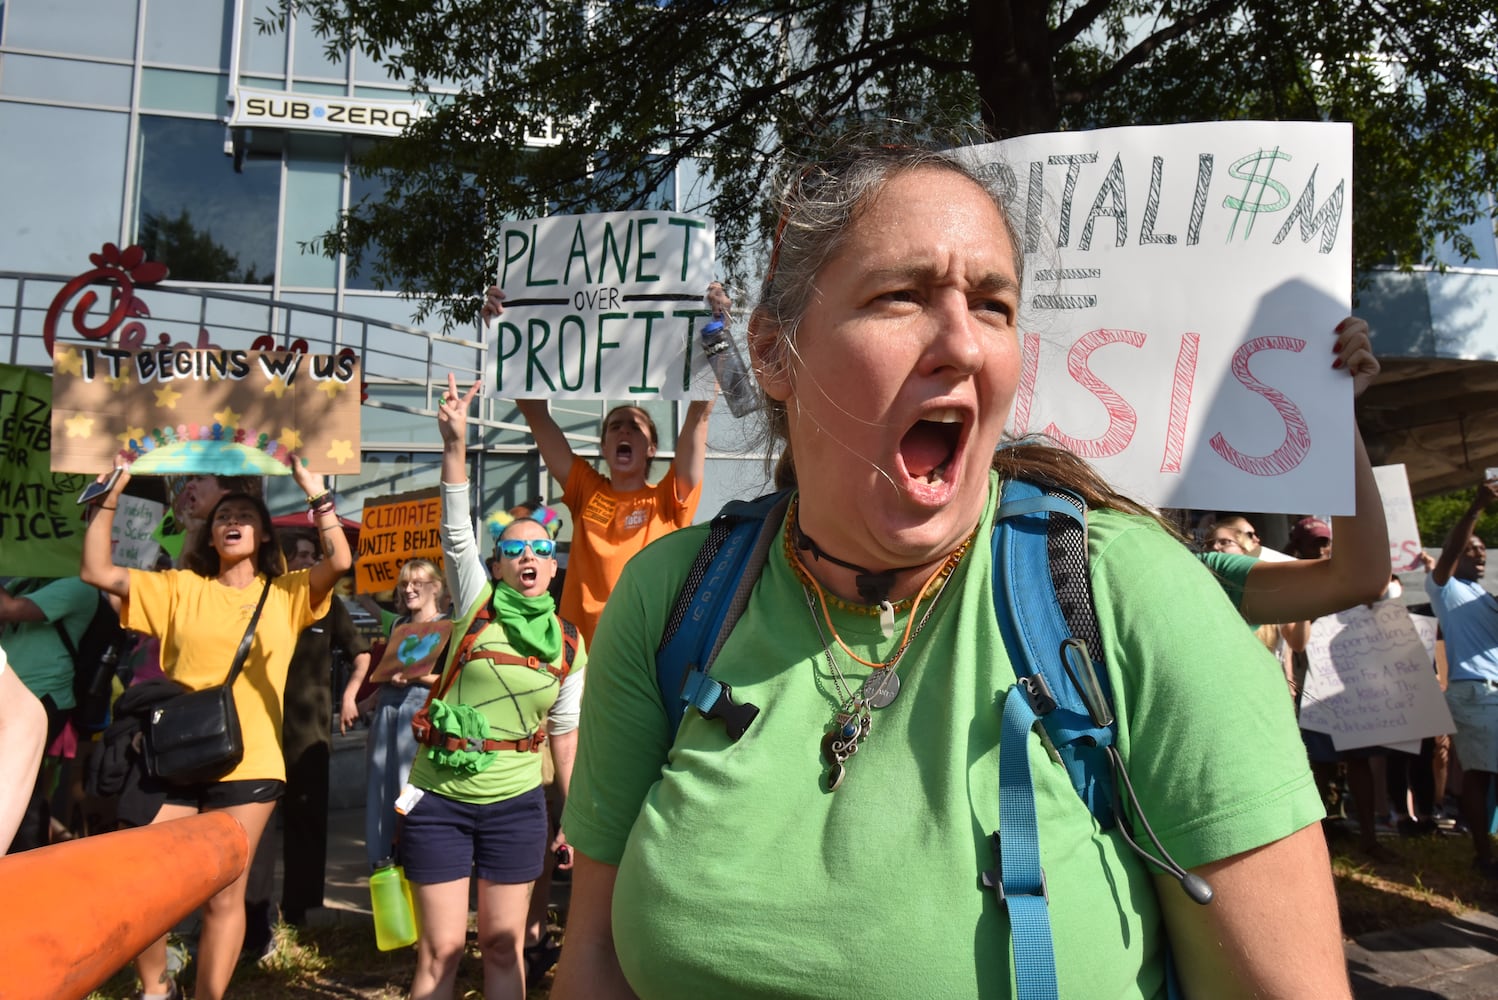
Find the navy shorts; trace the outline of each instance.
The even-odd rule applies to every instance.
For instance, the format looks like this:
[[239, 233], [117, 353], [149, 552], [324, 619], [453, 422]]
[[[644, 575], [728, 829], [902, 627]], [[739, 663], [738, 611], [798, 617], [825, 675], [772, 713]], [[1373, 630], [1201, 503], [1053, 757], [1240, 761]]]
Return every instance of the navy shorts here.
[[428, 790], [400, 822], [398, 851], [408, 881], [420, 884], [438, 884], [467, 878], [472, 874], [493, 883], [518, 884], [535, 881], [542, 874], [549, 837], [544, 792], [540, 786], [519, 795], [493, 803], [478, 804], [462, 803]]
[[162, 783], [167, 788], [165, 801], [170, 804], [192, 806], [201, 812], [254, 803], [275, 802], [283, 796], [286, 782], [272, 779], [253, 779], [215, 782], [189, 785], [177, 785]]

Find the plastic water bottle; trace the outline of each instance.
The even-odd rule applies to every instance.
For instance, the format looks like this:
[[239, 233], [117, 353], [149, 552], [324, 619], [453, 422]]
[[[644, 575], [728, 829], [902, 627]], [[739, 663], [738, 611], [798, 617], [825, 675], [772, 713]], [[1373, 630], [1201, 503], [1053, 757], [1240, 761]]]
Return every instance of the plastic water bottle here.
[[397, 866], [393, 858], [387, 858], [380, 861], [369, 881], [372, 908], [378, 950], [388, 951], [410, 946], [418, 937], [409, 885], [401, 867]]
[[720, 314], [715, 314], [700, 332], [702, 350], [714, 372], [731, 411], [737, 417], [742, 417], [758, 408], [761, 402], [757, 387], [729, 331], [725, 318]]

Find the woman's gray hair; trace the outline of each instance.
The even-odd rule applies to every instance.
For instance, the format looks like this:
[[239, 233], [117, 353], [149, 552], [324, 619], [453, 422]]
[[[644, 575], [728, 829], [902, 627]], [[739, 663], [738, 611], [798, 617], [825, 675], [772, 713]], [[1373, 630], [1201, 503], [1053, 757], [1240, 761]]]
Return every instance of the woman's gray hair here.
[[[752, 338], [772, 337], [781, 342], [781, 350], [755, 352], [757, 365], [789, 364], [800, 323], [817, 293], [816, 278], [822, 267], [844, 247], [849, 229], [872, 199], [891, 179], [914, 170], [932, 168], [946, 171], [972, 182], [992, 199], [1002, 218], [1012, 250], [1016, 278], [1023, 281], [1023, 251], [1003, 189], [986, 170], [981, 174], [951, 151], [955, 141], [941, 148], [927, 141], [911, 142], [908, 135], [892, 135], [887, 127], [877, 131], [862, 129], [840, 136], [824, 156], [812, 162], [790, 166], [783, 172], [774, 204], [778, 220], [760, 296], [749, 323]], [[767, 452], [784, 447], [773, 474], [777, 487], [794, 484], [794, 465], [790, 456], [785, 404], [767, 399], [760, 436]]]

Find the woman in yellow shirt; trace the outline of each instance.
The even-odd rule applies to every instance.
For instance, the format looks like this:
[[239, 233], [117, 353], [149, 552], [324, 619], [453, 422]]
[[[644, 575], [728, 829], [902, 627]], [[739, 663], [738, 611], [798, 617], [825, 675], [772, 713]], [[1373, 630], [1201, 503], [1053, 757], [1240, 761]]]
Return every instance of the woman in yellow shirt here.
[[[245, 748], [242, 762], [216, 783], [164, 786], [165, 801], [151, 822], [159, 823], [218, 808], [227, 811], [245, 827], [251, 857], [284, 787], [285, 772], [280, 744], [283, 692], [298, 633], [326, 613], [334, 584], [352, 565], [351, 554], [323, 480], [293, 460], [292, 469], [317, 525], [324, 559], [308, 570], [286, 573], [268, 511], [261, 500], [243, 493], [228, 493], [219, 499], [183, 559], [187, 569], [152, 572], [115, 566], [109, 537], [119, 496], [130, 477], [122, 473], [85, 532], [81, 578], [122, 601], [121, 618], [126, 627], [159, 638], [165, 675], [195, 691], [223, 683], [263, 590], [266, 598], [249, 653], [233, 689]], [[198, 949], [195, 997], [219, 1000], [227, 989], [244, 938], [244, 874], [206, 902]], [[181, 994], [168, 974], [165, 935], [136, 958], [145, 998], [172, 998]]]

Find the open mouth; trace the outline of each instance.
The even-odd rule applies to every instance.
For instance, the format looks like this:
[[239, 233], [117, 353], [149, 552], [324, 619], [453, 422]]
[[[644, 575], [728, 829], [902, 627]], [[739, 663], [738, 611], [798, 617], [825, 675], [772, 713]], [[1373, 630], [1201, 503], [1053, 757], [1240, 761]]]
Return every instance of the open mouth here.
[[623, 463], [627, 463], [632, 460], [633, 452], [632, 444], [624, 443], [620, 443], [616, 448], [615, 455], [618, 462]]
[[538, 574], [536, 569], [532, 567], [520, 569], [519, 578], [522, 587], [528, 589], [536, 583], [538, 578]]
[[230, 528], [226, 530], [224, 537], [226, 542], [238, 542], [242, 537], [242, 531], [237, 528]]
[[957, 468], [956, 461], [962, 450], [967, 424], [965, 413], [953, 407], [929, 412], [908, 430], [900, 441], [900, 456], [907, 475], [918, 482], [931, 486], [946, 484]]

